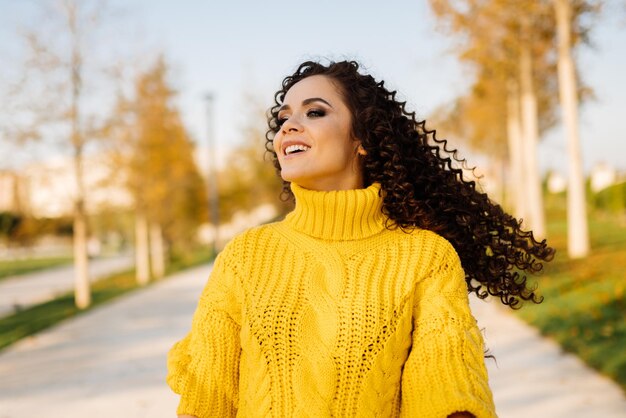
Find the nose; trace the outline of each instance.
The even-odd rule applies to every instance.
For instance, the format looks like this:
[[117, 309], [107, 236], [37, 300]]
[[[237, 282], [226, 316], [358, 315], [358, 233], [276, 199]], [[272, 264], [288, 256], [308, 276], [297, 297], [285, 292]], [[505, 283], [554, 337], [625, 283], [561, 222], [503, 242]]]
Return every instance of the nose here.
[[297, 132], [301, 131], [302, 127], [301, 123], [299, 121], [296, 116], [297, 115], [292, 115], [285, 121], [283, 123], [281, 127], [282, 132], [285, 134], [289, 132]]

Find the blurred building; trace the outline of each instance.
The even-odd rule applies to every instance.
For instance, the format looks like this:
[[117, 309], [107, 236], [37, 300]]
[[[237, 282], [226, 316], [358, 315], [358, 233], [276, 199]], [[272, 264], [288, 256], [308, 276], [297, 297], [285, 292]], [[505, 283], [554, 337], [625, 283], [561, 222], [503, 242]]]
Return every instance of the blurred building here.
[[[47, 161], [28, 165], [20, 172], [14, 174], [14, 183], [20, 185], [17, 189], [21, 192], [18, 200], [25, 211], [36, 217], [54, 217], [72, 215], [77, 188], [73, 162], [71, 158], [58, 157]], [[129, 207], [132, 203], [131, 197], [122, 184], [122, 179], [118, 176], [116, 170], [107, 164], [106, 160], [99, 155], [84, 158], [83, 171], [87, 210], [92, 213], [106, 207]], [[0, 179], [0, 197], [5, 189], [10, 189], [10, 185], [4, 186]], [[14, 195], [13, 202], [17, 201]]]
[[20, 182], [20, 178], [17, 173], [7, 170], [0, 170], [0, 212], [6, 211], [9, 212], [18, 212], [22, 210], [24, 198], [23, 193], [23, 186]]
[[568, 182], [566, 177], [560, 173], [555, 171], [550, 171], [547, 177], [547, 188], [549, 193], [556, 194], [566, 191]]
[[[227, 242], [239, 233], [250, 227], [267, 222], [275, 218], [278, 213], [276, 207], [270, 204], [263, 204], [248, 212], [240, 211], [234, 214], [230, 222], [221, 224], [218, 230], [219, 238], [222, 243]], [[203, 224], [198, 231], [198, 238], [201, 243], [209, 244], [213, 242], [215, 238], [215, 230], [212, 224]]]
[[[0, 210], [23, 212], [39, 218], [45, 217], [52, 218], [72, 215], [77, 187], [74, 171], [74, 164], [71, 158], [56, 157], [45, 161], [26, 166], [19, 172], [0, 172]], [[123, 173], [108, 164], [106, 156], [96, 155], [84, 158], [83, 168], [86, 205], [88, 213], [95, 213], [108, 208], [131, 208], [133, 204], [132, 197], [125, 187]], [[265, 204], [248, 211], [240, 211], [233, 216], [230, 222], [221, 224], [219, 230], [220, 239], [228, 240], [238, 233], [249, 227], [268, 221], [277, 215], [277, 208], [273, 205]], [[199, 237], [202, 242], [211, 242], [214, 238], [214, 229], [209, 223], [199, 229]]]
[[[605, 163], [596, 163], [589, 174], [589, 181], [592, 192], [596, 193], [606, 188], [624, 180], [624, 176], [619, 173], [617, 169], [610, 165]], [[547, 180], [547, 188], [550, 193], [558, 193], [566, 191], [568, 183], [567, 177], [560, 173], [552, 170], [548, 175]]]
[[601, 162], [596, 164], [592, 169], [590, 176], [590, 184], [592, 192], [598, 192], [618, 182], [618, 175], [617, 170], [613, 167], [606, 163]]

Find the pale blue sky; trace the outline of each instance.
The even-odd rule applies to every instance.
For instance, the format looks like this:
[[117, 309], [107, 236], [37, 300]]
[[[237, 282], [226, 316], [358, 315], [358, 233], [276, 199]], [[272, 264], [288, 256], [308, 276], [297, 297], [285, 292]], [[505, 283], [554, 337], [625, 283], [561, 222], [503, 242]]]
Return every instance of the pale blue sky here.
[[[471, 76], [467, 69], [460, 67], [450, 50], [453, 41], [435, 30], [435, 23], [425, 0], [389, 0], [384, 2], [367, 0], [297, 2], [232, 0], [219, 1], [113, 0], [112, 4], [124, 11], [115, 24], [132, 29], [119, 29], [126, 36], [125, 43], [144, 50], [147, 56], [162, 48], [175, 68], [173, 78], [180, 92], [180, 106], [190, 131], [202, 144], [205, 140], [206, 122], [203, 95], [210, 90], [216, 97], [216, 137], [223, 149], [239, 140], [244, 121], [249, 113], [245, 100], [247, 92], [271, 106], [274, 92], [284, 76], [292, 72], [299, 62], [309, 58], [356, 58], [375, 76], [399, 91], [419, 116], [425, 117], [439, 105], [462, 93]], [[596, 91], [597, 100], [584, 106], [581, 116], [581, 133], [585, 166], [588, 170], [595, 162], [604, 161], [626, 171], [626, 135], [621, 121], [626, 117], [626, 83], [622, 77], [626, 72], [626, 11], [619, 17], [614, 9], [603, 16], [594, 34], [596, 49], [584, 51], [579, 58], [583, 76]], [[32, 6], [39, 1], [0, 0], [0, 54], [18, 44], [13, 28], [33, 22]], [[546, 136], [540, 148], [541, 167], [566, 171], [566, 145], [561, 131], [557, 128]], [[120, 40], [111, 38], [111, 44]]]

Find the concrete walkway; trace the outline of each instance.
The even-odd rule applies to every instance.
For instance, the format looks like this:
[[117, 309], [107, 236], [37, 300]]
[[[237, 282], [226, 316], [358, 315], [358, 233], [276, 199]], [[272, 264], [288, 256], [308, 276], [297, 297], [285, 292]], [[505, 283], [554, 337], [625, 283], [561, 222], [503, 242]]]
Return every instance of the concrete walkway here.
[[502, 418], [596, 418], [626, 418], [626, 396], [617, 384], [585, 365], [578, 357], [564, 352], [557, 343], [541, 336], [538, 331], [511, 314], [509, 308], [502, 305], [496, 300], [482, 301], [472, 297], [471, 302], [473, 312], [484, 332], [487, 347], [496, 358], [495, 362], [491, 359], [486, 359], [491, 387], [493, 391], [498, 416]]
[[0, 418], [71, 418], [76, 417], [107, 418], [174, 417], [178, 398], [165, 385], [166, 365], [166, 354], [172, 344], [187, 332], [201, 290], [211, 269], [207, 266], [189, 270], [148, 288], [122, 297], [33, 337], [21, 341], [0, 354]]
[[[17, 309], [22, 309], [30, 306], [48, 301], [61, 294], [71, 291], [74, 287], [74, 265], [67, 265], [45, 270], [6, 278], [0, 281], [0, 317], [12, 314]], [[126, 270], [132, 267], [134, 263], [132, 255], [122, 255], [112, 257], [93, 259], [89, 262], [90, 281], [94, 281], [114, 273]]]
[[[200, 267], [177, 275], [166, 281], [120, 299], [19, 343], [0, 354], [0, 418], [27, 418], [44, 416], [48, 418], [99, 417], [155, 418], [175, 416], [177, 397], [170, 392], [164, 381], [166, 370], [166, 354], [171, 345], [187, 332], [198, 297], [209, 273], [209, 267]], [[498, 368], [492, 360], [487, 360], [498, 413], [501, 418], [580, 418], [585, 417], [626, 418], [626, 398], [616, 385], [587, 368], [573, 356], [562, 355], [556, 345], [538, 336], [536, 332], [493, 303], [472, 301], [480, 326], [486, 328], [488, 346], [496, 356]]]

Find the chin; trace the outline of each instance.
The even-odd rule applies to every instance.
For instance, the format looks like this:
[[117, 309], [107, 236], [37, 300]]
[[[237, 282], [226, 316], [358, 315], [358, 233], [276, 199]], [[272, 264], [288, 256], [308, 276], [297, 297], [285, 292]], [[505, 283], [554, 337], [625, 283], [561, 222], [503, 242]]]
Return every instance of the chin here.
[[285, 171], [281, 172], [281, 178], [285, 181], [290, 182], [294, 182], [300, 185], [301, 181], [305, 181], [305, 179], [303, 176], [296, 174], [298, 173], [283, 172]]

